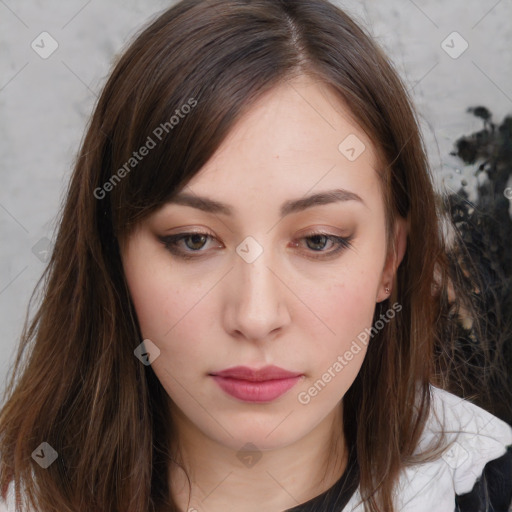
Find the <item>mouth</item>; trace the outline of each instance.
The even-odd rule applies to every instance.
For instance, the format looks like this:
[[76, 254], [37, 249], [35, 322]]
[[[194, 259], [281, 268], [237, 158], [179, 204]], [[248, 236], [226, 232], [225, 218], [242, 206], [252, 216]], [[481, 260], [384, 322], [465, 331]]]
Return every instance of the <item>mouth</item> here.
[[209, 374], [226, 394], [245, 402], [270, 402], [280, 397], [293, 387], [303, 377], [303, 373], [288, 371], [275, 366], [269, 366], [259, 369], [240, 366]]

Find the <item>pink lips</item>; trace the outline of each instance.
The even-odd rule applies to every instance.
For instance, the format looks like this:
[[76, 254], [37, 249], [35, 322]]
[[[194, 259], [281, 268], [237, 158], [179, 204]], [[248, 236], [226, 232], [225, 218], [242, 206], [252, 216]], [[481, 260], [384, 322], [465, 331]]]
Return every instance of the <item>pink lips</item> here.
[[267, 402], [275, 399], [282, 395], [296, 384], [300, 379], [302, 374], [298, 372], [291, 372], [275, 366], [269, 366], [259, 369], [254, 369], [242, 366], [238, 366], [210, 374], [223, 391], [232, 396], [243, 401], [254, 402]]

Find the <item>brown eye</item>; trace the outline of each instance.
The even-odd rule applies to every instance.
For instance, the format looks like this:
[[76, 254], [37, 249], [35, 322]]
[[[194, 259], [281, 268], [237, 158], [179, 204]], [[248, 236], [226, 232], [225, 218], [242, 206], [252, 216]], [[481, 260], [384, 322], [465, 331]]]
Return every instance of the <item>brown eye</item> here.
[[[329, 257], [338, 253], [344, 249], [351, 247], [352, 236], [348, 237], [343, 237], [321, 232], [314, 232], [316, 233], [311, 233], [301, 239], [307, 241], [307, 247], [311, 249], [311, 252], [320, 254], [320, 256], [312, 256], [315, 258]], [[323, 250], [329, 240], [335, 248], [331, 250]]]
[[[197, 232], [189, 232], [159, 238], [162, 244], [174, 255], [184, 259], [190, 259], [197, 258], [208, 251], [202, 249], [206, 246], [208, 239], [214, 239], [215, 237], [209, 233]], [[316, 232], [301, 238], [300, 240], [306, 240], [306, 245], [309, 250], [310, 256], [315, 259], [326, 258], [336, 255], [344, 249], [351, 247], [352, 236], [346, 238], [326, 233]], [[327, 245], [329, 241], [334, 248], [330, 250], [324, 250]], [[295, 242], [294, 246], [297, 247], [299, 244]], [[314, 255], [316, 252], [318, 256]]]
[[[194, 251], [199, 250], [203, 247], [206, 242], [208, 235], [194, 233], [194, 234], [183, 236], [182, 235], [181, 240], [185, 240], [185, 244], [187, 248], [189, 248]], [[191, 241], [191, 246], [186, 243], [187, 239]]]
[[[162, 237], [159, 237], [160, 240], [171, 253], [185, 259], [190, 259], [196, 256], [191, 256], [192, 253], [203, 253], [207, 251], [203, 250], [209, 238], [215, 238], [208, 233], [194, 232], [184, 233]], [[184, 241], [184, 249], [183, 246], [182, 241]]]
[[311, 242], [313, 243], [309, 244], [308, 242], [308, 247], [315, 251], [319, 250], [320, 251], [325, 248], [327, 242], [333, 240], [331, 240], [325, 235], [315, 235], [305, 238], [306, 241]]

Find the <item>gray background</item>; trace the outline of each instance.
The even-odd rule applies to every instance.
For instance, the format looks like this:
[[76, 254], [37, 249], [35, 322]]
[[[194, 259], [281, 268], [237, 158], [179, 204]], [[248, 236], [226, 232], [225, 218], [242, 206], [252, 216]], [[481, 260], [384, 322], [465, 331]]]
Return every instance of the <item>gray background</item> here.
[[[44, 248], [53, 235], [55, 220], [87, 121], [115, 57], [143, 25], [174, 2], [159, 0], [67, 0], [0, 0], [0, 273], [0, 392], [4, 389], [7, 373], [12, 365], [30, 295], [44, 268]], [[467, 106], [484, 105], [494, 114], [494, 121], [500, 122], [506, 114], [512, 114], [512, 25], [512, 0], [453, 0], [449, 2], [409, 0], [336, 1], [367, 28], [387, 52], [411, 91], [419, 113], [421, 125], [438, 186], [457, 191], [462, 177], [467, 178], [470, 197], [474, 197], [475, 179], [468, 168], [457, 173], [461, 163], [449, 154], [457, 137], [481, 128], [482, 123], [466, 112]], [[44, 30], [58, 42], [58, 49], [49, 57], [43, 60], [30, 45]], [[455, 60], [440, 45], [455, 30], [470, 46]], [[457, 40], [448, 40], [454, 51], [462, 48]]]

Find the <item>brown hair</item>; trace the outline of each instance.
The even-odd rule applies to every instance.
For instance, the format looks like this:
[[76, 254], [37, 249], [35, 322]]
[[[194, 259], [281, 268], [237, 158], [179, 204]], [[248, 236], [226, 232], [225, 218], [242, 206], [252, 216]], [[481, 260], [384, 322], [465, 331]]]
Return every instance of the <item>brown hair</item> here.
[[[3, 493], [14, 478], [18, 499], [21, 483], [37, 511], [133, 511], [178, 510], [169, 491], [169, 445], [173, 430], [166, 417], [167, 396], [151, 367], [142, 365], [132, 352], [142, 339], [121, 266], [119, 240], [187, 183], [212, 156], [234, 125], [261, 95], [293, 76], [308, 74], [333, 88], [380, 151], [389, 240], [396, 216], [408, 218], [409, 230], [406, 254], [398, 269], [391, 298], [376, 306], [375, 319], [396, 300], [404, 309], [373, 338], [357, 380], [344, 397], [344, 423], [347, 437], [357, 448], [361, 490], [367, 511], [392, 510], [392, 493], [401, 467], [416, 460], [413, 454], [430, 407], [430, 384], [436, 380], [434, 349], [439, 340], [435, 324], [446, 285], [447, 265], [433, 186], [414, 110], [399, 76], [369, 36], [342, 11], [326, 0], [184, 0], [166, 11], [142, 31], [117, 62], [94, 111], [71, 178], [52, 256], [38, 287], [44, 282], [43, 301], [29, 324], [27, 319], [0, 418], [0, 483]], [[60, 454], [55, 463], [45, 470], [32, 462], [31, 453], [44, 440]], [[143, 159], [132, 161], [134, 151], [149, 143], [148, 136], [156, 145]], [[22, 366], [24, 351], [30, 352]]]

